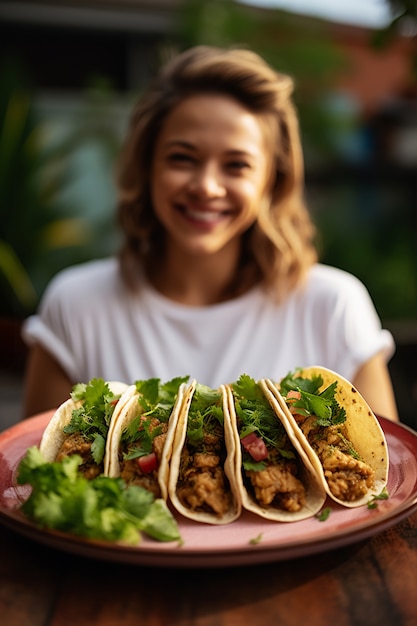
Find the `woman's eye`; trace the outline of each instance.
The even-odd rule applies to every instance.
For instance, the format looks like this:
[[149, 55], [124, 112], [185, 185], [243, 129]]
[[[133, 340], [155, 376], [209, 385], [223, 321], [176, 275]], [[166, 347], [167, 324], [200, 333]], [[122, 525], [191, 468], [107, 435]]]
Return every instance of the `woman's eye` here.
[[236, 172], [240, 172], [248, 168], [249, 168], [249, 164], [247, 162], [243, 161], [230, 161], [227, 165], [229, 169]]
[[184, 153], [173, 153], [169, 155], [168, 154], [168, 159], [170, 162], [177, 163], [184, 163], [193, 162], [193, 158], [189, 155]]

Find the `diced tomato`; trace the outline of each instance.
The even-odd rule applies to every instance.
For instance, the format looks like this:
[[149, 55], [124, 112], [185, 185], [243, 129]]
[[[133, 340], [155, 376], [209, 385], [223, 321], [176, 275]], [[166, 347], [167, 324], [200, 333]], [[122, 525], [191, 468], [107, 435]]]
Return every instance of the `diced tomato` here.
[[289, 390], [286, 396], [286, 400], [288, 408], [290, 412], [295, 418], [296, 420], [299, 415], [297, 407], [292, 406], [296, 401], [301, 399], [301, 392], [296, 390]]
[[259, 461], [263, 460], [268, 457], [268, 451], [264, 442], [262, 438], [259, 437], [253, 432], [248, 435], [242, 438], [241, 442], [246, 451], [251, 455], [254, 460]]
[[117, 398], [112, 400], [111, 399], [110, 404], [111, 406], [115, 406], [118, 402], [119, 398]]
[[301, 392], [296, 390], [289, 390], [286, 397], [288, 399], [300, 399], [301, 397]]
[[153, 452], [149, 454], [142, 456], [137, 459], [137, 462], [141, 470], [145, 473], [150, 473], [157, 469], [158, 463], [156, 454]]

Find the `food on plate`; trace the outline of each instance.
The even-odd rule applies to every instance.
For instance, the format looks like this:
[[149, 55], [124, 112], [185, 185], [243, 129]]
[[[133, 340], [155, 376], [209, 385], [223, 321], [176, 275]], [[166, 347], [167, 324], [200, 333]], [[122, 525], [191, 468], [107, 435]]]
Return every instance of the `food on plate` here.
[[19, 466], [18, 483], [32, 485], [31, 494], [22, 506], [23, 513], [42, 527], [53, 528], [89, 538], [136, 544], [144, 533], [160, 541], [181, 540], [174, 511], [192, 520], [209, 524], [227, 524], [236, 520], [244, 509], [264, 518], [278, 522], [293, 522], [319, 515], [328, 497], [345, 507], [358, 507], [386, 495], [389, 457], [385, 436], [377, 418], [352, 384], [338, 374], [322, 367], [308, 367], [290, 372], [277, 383], [267, 378], [257, 381], [243, 373], [236, 382], [213, 389], [186, 377], [177, 377], [164, 383], [158, 378], [137, 381], [131, 385], [97, 378], [74, 386], [70, 398], [57, 409], [45, 429], [39, 447], [30, 448]]
[[389, 457], [387, 444], [384, 433], [376, 417], [364, 399], [351, 383], [335, 372], [322, 367], [310, 367], [291, 372], [277, 384], [267, 379], [266, 384], [273, 394], [289, 427], [294, 431], [314, 466], [328, 495], [337, 502], [347, 507], [356, 507], [368, 503], [371, 498], [380, 494], [386, 487], [388, 477]]
[[106, 453], [105, 474], [111, 477], [120, 477], [127, 483], [141, 486], [157, 497], [167, 498], [167, 491], [169, 464], [172, 451], [174, 434], [189, 377], [178, 377], [163, 383], [157, 378], [136, 381], [133, 386], [134, 392], [113, 421], [110, 429]]
[[224, 386], [214, 390], [193, 380], [186, 394], [176, 428], [169, 477], [169, 495], [172, 503], [176, 510], [189, 519], [210, 524], [227, 524], [238, 518], [241, 512], [240, 500], [233, 471], [234, 444], [229, 415], [226, 390]]
[[40, 450], [47, 462], [59, 461], [68, 456], [76, 454], [82, 457], [82, 462], [79, 466], [79, 470], [87, 478], [91, 479], [104, 472], [106, 443], [112, 419], [116, 418], [118, 413], [128, 399], [130, 393], [128, 384], [120, 382], [107, 382], [100, 378], [95, 378], [86, 383], [79, 383], [74, 386], [69, 399], [62, 404], [54, 413], [43, 434], [40, 444]]
[[227, 386], [228, 403], [234, 440], [235, 453], [234, 457], [236, 482], [242, 501], [243, 507], [265, 518], [277, 521], [287, 522], [305, 519], [318, 513], [326, 499], [326, 494], [308, 457], [298, 440], [281, 417], [281, 411], [276, 409], [276, 401], [267, 386], [244, 374], [234, 383]]
[[22, 512], [40, 527], [62, 531], [90, 539], [118, 542], [130, 545], [137, 545], [141, 540], [142, 532], [159, 541], [177, 541], [181, 539], [177, 523], [163, 500], [154, 498], [152, 494], [140, 487], [127, 485], [120, 479], [114, 479], [101, 475], [88, 480], [77, 468], [82, 461], [81, 456], [74, 454], [63, 458], [61, 462], [47, 462], [37, 446], [31, 446], [19, 464], [17, 478], [18, 484], [27, 484], [32, 487], [30, 495], [21, 506]]

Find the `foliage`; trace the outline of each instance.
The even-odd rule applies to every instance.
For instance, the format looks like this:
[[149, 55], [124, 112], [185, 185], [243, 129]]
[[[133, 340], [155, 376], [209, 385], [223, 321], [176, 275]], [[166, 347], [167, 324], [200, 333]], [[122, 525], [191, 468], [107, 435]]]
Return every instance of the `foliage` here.
[[415, 179], [411, 171], [408, 178], [404, 177], [398, 178], [393, 168], [375, 178], [358, 177], [346, 167], [344, 173], [329, 169], [328, 174], [319, 181], [311, 180], [308, 186], [313, 214], [320, 234], [319, 246], [323, 261], [342, 268], [359, 277], [368, 287], [380, 315], [384, 321], [405, 318], [414, 319], [417, 311], [417, 263], [414, 219], [415, 195]]
[[97, 114], [98, 106], [104, 107], [103, 103], [97, 103], [97, 93], [90, 99], [94, 105], [86, 108], [77, 124], [78, 132], [70, 131], [57, 140], [51, 139], [49, 119], [41, 118], [35, 113], [34, 96], [23, 70], [14, 61], [8, 60], [0, 73], [0, 316], [23, 318], [34, 311], [48, 282], [58, 270], [99, 254], [102, 250], [100, 243], [101, 228], [94, 228], [88, 216], [78, 214], [70, 202], [65, 200], [65, 190], [73, 183], [70, 161], [75, 149], [93, 135], [100, 135], [102, 145], [113, 158], [117, 143], [116, 139], [99, 125], [104, 116]]

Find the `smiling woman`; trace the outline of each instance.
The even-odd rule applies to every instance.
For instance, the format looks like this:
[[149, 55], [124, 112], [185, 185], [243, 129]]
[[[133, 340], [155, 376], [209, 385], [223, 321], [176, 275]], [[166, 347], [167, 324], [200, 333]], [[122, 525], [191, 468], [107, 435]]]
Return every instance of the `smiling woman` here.
[[37, 314], [28, 320], [23, 333], [32, 346], [26, 385], [26, 415], [42, 410], [66, 399], [74, 383], [96, 377], [127, 382], [154, 377], [167, 380], [186, 374], [213, 390], [245, 373], [253, 377], [280, 380], [291, 369], [322, 364], [353, 382], [377, 413], [396, 419], [396, 409], [386, 363], [393, 350], [393, 338], [381, 326], [366, 288], [353, 276], [318, 263], [314, 242], [315, 230], [304, 202], [303, 160], [297, 118], [292, 101], [293, 79], [276, 71], [251, 50], [194, 47], [173, 58], [160, 72], [136, 106], [120, 160], [118, 179], [118, 216], [124, 239], [118, 258], [100, 260], [66, 270], [51, 283]]

